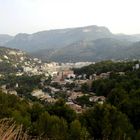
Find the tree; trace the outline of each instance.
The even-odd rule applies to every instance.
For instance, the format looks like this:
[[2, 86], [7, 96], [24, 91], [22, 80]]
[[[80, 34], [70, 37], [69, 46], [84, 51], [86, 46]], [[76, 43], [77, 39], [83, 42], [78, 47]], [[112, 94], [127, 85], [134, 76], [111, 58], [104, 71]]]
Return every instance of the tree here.
[[120, 88], [114, 88], [109, 94], [107, 100], [108, 102], [115, 106], [119, 108], [121, 105], [121, 104], [124, 100], [128, 100], [128, 96], [126, 91], [124, 89]]
[[87, 140], [89, 138], [89, 134], [86, 129], [87, 128], [82, 127], [80, 122], [78, 120], [74, 120], [70, 125], [70, 128], [69, 133], [70, 131], [69, 136], [69, 140]]
[[115, 81], [111, 79], [101, 79], [99, 80], [93, 81], [92, 85], [92, 89], [94, 93], [95, 91], [96, 95], [101, 96], [108, 96], [108, 95], [112, 89], [113, 89], [115, 85]]
[[97, 104], [93, 109], [90, 109], [84, 113], [81, 119], [81, 121], [85, 126], [89, 132], [91, 136], [95, 139], [100, 140], [106, 140], [110, 139], [115, 140], [123, 139], [125, 136], [125, 139], [130, 138], [128, 137], [133, 138], [134, 132], [134, 130], [132, 126], [126, 116], [120, 112], [114, 107], [110, 105], [106, 104], [102, 105]]
[[140, 138], [140, 130], [138, 130], [136, 134], [136, 140], [139, 140]]
[[34, 103], [30, 111], [31, 117], [31, 121], [34, 122], [38, 119], [41, 113], [45, 111], [45, 109], [42, 105], [38, 103]]
[[64, 100], [63, 99], [59, 99], [56, 103], [48, 108], [47, 107], [48, 112], [52, 115], [55, 115], [59, 117], [63, 117], [68, 123], [72, 122], [76, 117], [76, 113], [73, 111], [75, 110], [73, 110], [68, 106], [66, 105]]
[[47, 80], [45, 80], [44, 84], [46, 85], [50, 85], [52, 80], [52, 76], [50, 74]]
[[48, 138], [60, 140], [66, 140], [67, 138], [67, 134], [68, 136], [67, 132], [68, 128], [67, 123], [64, 119], [61, 119], [56, 116], [51, 115], [53, 116], [51, 116], [47, 113], [49, 112], [45, 112], [41, 114], [36, 124], [36, 128], [39, 135], [40, 137], [41, 135], [43, 139], [47, 139]]
[[89, 97], [91, 96], [84, 96], [86, 95], [79, 97], [76, 98], [76, 102], [80, 105], [84, 107], [84, 105], [88, 106], [89, 107], [93, 106], [94, 103], [92, 102], [90, 102]]
[[83, 85], [82, 83], [81, 90], [83, 93], [87, 93], [89, 91], [89, 87], [87, 83], [84, 83]]

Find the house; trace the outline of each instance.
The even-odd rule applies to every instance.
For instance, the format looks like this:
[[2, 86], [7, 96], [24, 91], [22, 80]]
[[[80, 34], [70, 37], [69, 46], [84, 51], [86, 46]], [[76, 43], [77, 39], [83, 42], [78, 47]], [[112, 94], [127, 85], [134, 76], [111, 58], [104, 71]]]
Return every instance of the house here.
[[23, 74], [23, 72], [18, 72], [17, 71], [16, 76], [22, 76]]
[[61, 90], [54, 87], [49, 86], [49, 90], [50, 89], [52, 94], [56, 94], [55, 93], [60, 91]]
[[45, 99], [46, 102], [50, 103], [54, 103], [58, 100], [53, 98], [52, 98], [49, 98]]
[[117, 74], [121, 75], [125, 75], [125, 72], [120, 72]]
[[135, 66], [133, 66], [133, 70], [136, 70], [140, 68], [140, 65], [139, 64], [135, 64]]
[[1, 87], [1, 91], [4, 93], [8, 94], [17, 95], [17, 91], [13, 89], [7, 89], [7, 85], [2, 85]]
[[110, 74], [110, 72], [106, 72], [108, 73], [102, 73], [98, 76], [100, 76], [100, 78], [104, 79], [109, 78]]
[[23, 67], [23, 71], [26, 72], [31, 72], [32, 70], [32, 68], [30, 67]]
[[106, 98], [103, 96], [93, 96], [89, 98], [89, 101], [92, 102], [97, 102], [101, 104], [103, 104], [105, 102]]
[[58, 76], [60, 80], [64, 80], [64, 79], [72, 77], [75, 78], [75, 75], [73, 70], [61, 70], [63, 71], [59, 71], [57, 76]]
[[7, 87], [6, 89], [7, 85], [2, 85], [1, 88], [2, 92], [7, 94], [8, 92]]
[[34, 96], [38, 98], [42, 98], [40, 97], [44, 96], [44, 92], [42, 90], [36, 89], [38, 90], [34, 90], [32, 93], [32, 96]]
[[82, 107], [79, 105], [72, 102], [66, 102], [66, 106], [67, 105], [77, 113], [82, 113], [83, 111]]
[[70, 100], [75, 100], [76, 98], [84, 96], [85, 95], [81, 92], [71, 92], [69, 97], [67, 98]]
[[9, 89], [8, 92], [8, 94], [15, 95], [17, 95], [17, 91], [13, 89]]

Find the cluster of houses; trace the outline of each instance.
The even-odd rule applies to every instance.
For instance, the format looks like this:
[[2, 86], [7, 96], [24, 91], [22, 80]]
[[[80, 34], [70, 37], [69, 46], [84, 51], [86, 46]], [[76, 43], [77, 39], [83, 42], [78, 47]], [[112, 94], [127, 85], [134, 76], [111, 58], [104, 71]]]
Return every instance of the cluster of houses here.
[[[7, 85], [2, 85], [0, 88], [2, 92], [7, 94], [16, 95], [17, 97], [17, 91], [13, 88], [7, 88]], [[15, 86], [16, 89], [18, 86], [18, 82]]]
[[[29, 60], [30, 61], [25, 61], [22, 67], [23, 69], [24, 70], [19, 72], [18, 71], [17, 76], [19, 75], [23, 75], [21, 74], [25, 73], [29, 75], [36, 75], [45, 74], [43, 75], [47, 76], [51, 75], [53, 77], [58, 75], [59, 73], [59, 77], [61, 75], [65, 76], [65, 73], [70, 72], [69, 70], [73, 68], [80, 68], [84, 66], [86, 66], [90, 64], [95, 64], [95, 62], [85, 62], [69, 63], [60, 63], [54, 62], [46, 63], [42, 63], [38, 58], [34, 58], [33, 61]], [[68, 75], [70, 76], [68, 77], [74, 76], [72, 72], [71, 75]]]
[[[63, 70], [54, 75], [53, 77], [50, 85], [47, 85], [43, 88], [45, 88], [45, 92], [44, 90], [34, 90], [32, 93], [33, 96], [35, 96], [41, 100], [43, 100], [47, 102], [52, 103], [56, 102], [58, 100], [59, 94], [62, 93], [66, 95], [66, 104], [76, 111], [78, 113], [84, 112], [85, 108], [75, 102], [76, 99], [80, 97], [87, 95], [81, 91], [81, 88], [82, 84], [87, 83], [89, 86], [90, 87], [94, 79], [95, 80], [101, 78], [109, 78], [109, 73], [104, 73], [98, 76], [96, 75], [91, 75], [89, 79], [85, 78], [80, 78], [82, 79], [77, 78], [77, 77], [72, 70]], [[105, 103], [105, 97], [101, 96], [95, 96], [93, 93], [92, 96], [89, 97], [89, 102], [97, 102], [101, 104], [103, 104], [104, 101]], [[75, 86], [74, 87], [70, 89], [70, 88], [66, 86], [68, 84], [66, 83], [72, 84], [72, 82]], [[55, 82], [56, 83], [60, 86], [57, 87], [53, 86]], [[82, 75], [81, 77], [83, 77]]]
[[[100, 78], [109, 78], [109, 74], [111, 73], [103, 73], [99, 75], [94, 74], [89, 76], [88, 80], [86, 77], [86, 75], [78, 75], [78, 76], [74, 74], [74, 71], [65, 67], [65, 69], [61, 67], [60, 66], [58, 63], [49, 63], [51, 64], [46, 64], [40, 65], [40, 71], [45, 73], [48, 74], [44, 79], [48, 79], [47, 78], [50, 74], [52, 77], [51, 84], [49, 85], [43, 85], [45, 86], [41, 89], [34, 89], [31, 94], [33, 96], [41, 100], [45, 101], [49, 103], [54, 103], [58, 100], [59, 94], [60, 93], [66, 94], [66, 104], [76, 111], [78, 113], [79, 113], [83, 112], [85, 108], [75, 102], [76, 99], [80, 97], [85, 96], [85, 93], [82, 92], [81, 89], [82, 84], [87, 83], [89, 86], [90, 87], [92, 83], [93, 80], [96, 80]], [[15, 89], [14, 88], [12, 89], [6, 87], [6, 85], [4, 85], [0, 87], [4, 93], [17, 95], [17, 93]], [[102, 104], [105, 100], [105, 97], [97, 97], [94, 95], [92, 95], [89, 99], [90, 102], [97, 102]], [[66, 83], [72, 84], [72, 82], [75, 86], [74, 87], [70, 89], [70, 88], [66, 86], [68, 84]], [[31, 68], [29, 69], [26, 67], [24, 70], [30, 74]], [[56, 83], [60, 85], [60, 87], [59, 88], [54, 86], [53, 87], [54, 83]], [[17, 82], [16, 87], [18, 87], [18, 83]], [[36, 73], [37, 72], [33, 73], [36, 74]], [[34, 72], [33, 70], [32, 72]]]

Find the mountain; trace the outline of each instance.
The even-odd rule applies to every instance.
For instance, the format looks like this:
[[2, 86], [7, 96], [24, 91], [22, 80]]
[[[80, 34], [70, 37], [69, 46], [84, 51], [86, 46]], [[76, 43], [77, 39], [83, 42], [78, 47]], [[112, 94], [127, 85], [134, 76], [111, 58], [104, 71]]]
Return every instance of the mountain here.
[[135, 58], [136, 59], [140, 59], [140, 42], [135, 42], [137, 43], [133, 43], [132, 45], [125, 49], [125, 53], [127, 57], [131, 59]]
[[[46, 61], [47, 60], [62, 62], [79, 61], [95, 61], [107, 59], [119, 59], [128, 58], [131, 54], [131, 58], [136, 55], [130, 52], [134, 52], [133, 48], [134, 45], [135, 47], [135, 42], [136, 42], [140, 41], [140, 35], [135, 35], [115, 34], [111, 33], [109, 29], [105, 27], [95, 26], [96, 25], [93, 26], [89, 26], [76, 28], [60, 29], [55, 30], [43, 31], [31, 34], [22, 33], [18, 34], [14, 37], [5, 42], [4, 45], [11, 48], [14, 48], [29, 52], [31, 54], [34, 56]], [[134, 47], [137, 50], [138, 48]]]
[[75, 42], [82, 40], [94, 40], [105, 37], [111, 37], [113, 34], [105, 27], [91, 26], [87, 26], [89, 27], [74, 28], [66, 29], [62, 29], [46, 31], [39, 32], [32, 34], [19, 34], [14, 37], [15, 38], [5, 44], [5, 46], [12, 48], [17, 48], [26, 51], [30, 52], [37, 51], [43, 49], [56, 49], [65, 47]]
[[100, 39], [99, 39], [91, 41], [80, 41], [72, 44], [63, 48], [52, 50], [43, 50], [33, 54], [33, 55], [42, 59], [43, 60], [50, 60], [60, 62], [68, 62], [87, 61], [99, 61], [113, 59], [119, 60], [120, 59], [140, 59], [140, 42], [135, 42], [133, 43], [129, 41], [127, 41], [111, 38], [102, 38]]
[[5, 34], [0, 34], [0, 45], [3, 45], [13, 39], [13, 36], [12, 36]]
[[[90, 41], [80, 41], [72, 44], [63, 48], [47, 51], [48, 50], [43, 50], [39, 52], [35, 53], [37, 54], [34, 53], [35, 56], [39, 57], [44, 60], [51, 60], [61, 62], [68, 62], [73, 61], [71, 62], [84, 61], [97, 61], [111, 59], [117, 59], [126, 58], [125, 51], [125, 50], [129, 50], [131, 47], [130, 42], [118, 40], [119, 39], [107, 38], [101, 38], [103, 39], [99, 39]], [[48, 52], [47, 56], [46, 53], [46, 52]]]
[[133, 35], [120, 34], [116, 34], [115, 37], [117, 39], [118, 39], [126, 41], [136, 42], [140, 41], [140, 35], [139, 34]]

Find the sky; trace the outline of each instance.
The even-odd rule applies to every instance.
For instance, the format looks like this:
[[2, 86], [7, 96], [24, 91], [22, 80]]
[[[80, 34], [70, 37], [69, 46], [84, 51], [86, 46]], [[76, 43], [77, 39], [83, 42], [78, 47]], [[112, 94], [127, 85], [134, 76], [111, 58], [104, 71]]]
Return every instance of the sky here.
[[140, 19], [139, 15], [140, 11], [140, 0], [0, 0], [0, 34], [6, 34], [15, 35], [18, 33], [32, 33], [44, 30], [57, 29], [86, 26], [91, 25], [105, 26], [109, 28], [111, 32], [116, 33], [135, 34], [140, 33]]

